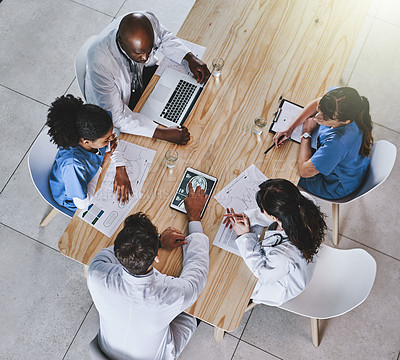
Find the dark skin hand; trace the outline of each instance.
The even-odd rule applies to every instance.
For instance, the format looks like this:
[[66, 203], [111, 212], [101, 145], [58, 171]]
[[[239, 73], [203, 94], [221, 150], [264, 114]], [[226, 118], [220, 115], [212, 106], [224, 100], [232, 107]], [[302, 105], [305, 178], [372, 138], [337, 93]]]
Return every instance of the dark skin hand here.
[[201, 212], [208, 198], [208, 195], [205, 195], [205, 191], [199, 186], [196, 187], [196, 191], [193, 191], [193, 187], [190, 181], [188, 186], [189, 192], [184, 201], [184, 203], [187, 214], [188, 221], [200, 221]]
[[118, 166], [120, 167], [116, 167], [116, 174], [114, 180], [113, 189], [113, 193], [117, 192], [117, 200], [123, 204], [129, 202], [129, 195], [133, 195], [133, 193], [131, 185], [125, 166]]
[[[125, 166], [116, 167], [116, 174], [114, 180], [113, 189], [113, 193], [117, 192], [117, 200], [123, 204], [129, 201], [129, 195], [134, 195], [132, 190], [131, 185]], [[115, 150], [117, 146], [117, 137], [110, 142], [110, 151], [106, 152], [104, 156], [103, 161], [101, 166], [103, 167], [106, 162], [111, 156]]]
[[206, 64], [195, 56], [190, 52], [185, 55], [184, 59], [188, 61], [189, 67], [189, 68], [193, 74], [193, 75], [197, 82], [202, 84], [206, 82], [210, 76], [210, 72], [208, 69]]
[[180, 231], [172, 227], [168, 227], [167, 229], [162, 232], [160, 237], [161, 247], [164, 249], [168, 250], [172, 250], [177, 247], [187, 244], [187, 241], [185, 241], [185, 235]]
[[155, 131], [153, 135], [153, 139], [154, 138], [167, 141], [181, 145], [185, 145], [189, 142], [190, 138], [190, 134], [187, 128], [183, 125], [181, 129], [177, 127], [165, 128], [158, 126]]

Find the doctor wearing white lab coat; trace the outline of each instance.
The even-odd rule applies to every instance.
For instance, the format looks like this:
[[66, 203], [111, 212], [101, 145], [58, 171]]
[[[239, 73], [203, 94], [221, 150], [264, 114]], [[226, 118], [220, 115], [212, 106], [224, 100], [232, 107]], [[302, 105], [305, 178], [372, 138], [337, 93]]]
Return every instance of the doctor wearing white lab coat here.
[[256, 197], [259, 208], [246, 211], [242, 214], [235, 214], [234, 209], [228, 209], [225, 223], [232, 228], [238, 236], [236, 243], [243, 259], [248, 267], [258, 279], [256, 286], [251, 297], [254, 303], [261, 303], [273, 306], [279, 306], [300, 294], [311, 280], [315, 268], [316, 260], [315, 256], [322, 241], [326, 227], [324, 216], [312, 201], [303, 196], [291, 182], [283, 179], [272, 179], [262, 183]]
[[[168, 360], [177, 358], [196, 329], [196, 321], [194, 317], [182, 312], [195, 302], [205, 285], [208, 272], [209, 258], [209, 241], [207, 236], [203, 234], [200, 218], [200, 213], [206, 200], [203, 190], [197, 187], [195, 192], [191, 189], [185, 201], [189, 223], [189, 235], [186, 237], [177, 230], [169, 228], [161, 234], [161, 247], [168, 249], [183, 245], [183, 268], [180, 277], [168, 276], [159, 272], [151, 265], [146, 273], [133, 275], [118, 260], [113, 246], [100, 251], [89, 266], [87, 279], [88, 287], [100, 317], [100, 326], [98, 339], [100, 347], [107, 356], [112, 359]], [[121, 250], [126, 246], [130, 246], [129, 242], [118, 245]], [[158, 245], [157, 233], [155, 233], [156, 253]], [[158, 261], [158, 256], [149, 258]], [[141, 249], [136, 248], [132, 253]], [[125, 222], [125, 227], [130, 226]]]
[[[194, 56], [186, 46], [159, 22], [155, 15], [149, 12], [139, 11], [116, 19], [102, 31], [88, 49], [87, 58], [85, 84], [85, 95], [87, 102], [95, 104], [111, 112], [115, 128], [121, 132], [149, 137], [153, 137], [173, 142], [184, 144], [188, 141], [188, 133], [186, 128], [181, 129], [175, 128], [162, 128], [144, 115], [133, 111], [128, 107], [132, 92], [132, 84], [138, 73], [142, 74], [144, 67], [154, 66], [158, 60], [155, 55], [157, 50], [161, 51], [164, 55], [177, 63], [181, 63], [183, 59], [188, 60], [189, 66], [195, 77], [198, 81], [203, 82], [208, 78], [209, 74], [206, 64]], [[150, 37], [148, 47], [136, 56], [128, 44], [124, 44], [119, 31], [121, 22], [125, 21], [125, 32], [129, 32], [129, 27], [135, 26], [137, 22], [143, 23]], [[126, 37], [130, 40], [134, 35], [129, 33]]]

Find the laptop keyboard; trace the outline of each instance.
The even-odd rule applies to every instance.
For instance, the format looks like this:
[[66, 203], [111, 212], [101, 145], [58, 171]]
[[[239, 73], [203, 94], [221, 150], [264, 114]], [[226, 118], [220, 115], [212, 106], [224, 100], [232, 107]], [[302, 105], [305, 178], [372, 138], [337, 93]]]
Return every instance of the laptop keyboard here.
[[196, 89], [196, 85], [190, 83], [183, 80], [180, 80], [171, 96], [163, 110], [160, 116], [164, 118], [173, 122], [177, 123], [190, 99]]

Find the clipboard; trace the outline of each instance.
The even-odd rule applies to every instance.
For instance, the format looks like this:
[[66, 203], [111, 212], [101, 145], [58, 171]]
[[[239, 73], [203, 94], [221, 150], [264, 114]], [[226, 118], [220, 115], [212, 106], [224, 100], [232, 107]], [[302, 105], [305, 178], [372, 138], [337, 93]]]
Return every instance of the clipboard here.
[[[286, 99], [282, 99], [278, 108], [274, 115], [274, 116], [269, 132], [274, 133], [282, 131], [287, 129], [291, 122], [300, 114], [304, 107]], [[295, 128], [292, 133], [290, 139], [298, 143], [302, 142], [301, 141], [301, 137], [303, 128], [303, 123], [301, 125]], [[317, 145], [318, 131], [316, 131], [312, 134], [311, 145], [312, 149], [317, 149]]]

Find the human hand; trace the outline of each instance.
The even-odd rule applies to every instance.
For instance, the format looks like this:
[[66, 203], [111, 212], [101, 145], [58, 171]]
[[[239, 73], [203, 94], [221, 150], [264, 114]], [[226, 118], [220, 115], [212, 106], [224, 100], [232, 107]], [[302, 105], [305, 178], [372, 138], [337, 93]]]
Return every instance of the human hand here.
[[133, 195], [133, 193], [131, 185], [125, 166], [119, 166], [117, 167], [116, 168], [116, 174], [114, 180], [113, 189], [113, 193], [117, 192], [117, 200], [123, 204], [129, 202], [129, 195]]
[[117, 138], [115, 138], [109, 143], [110, 147], [110, 150], [105, 153], [103, 159], [101, 166], [103, 167], [103, 166], [106, 162], [111, 156], [116, 148], [118, 144], [117, 142]]
[[163, 249], [172, 250], [177, 247], [187, 244], [187, 241], [185, 241], [185, 235], [180, 231], [172, 227], [168, 227], [168, 228], [164, 230], [161, 234], [160, 238], [161, 246]]
[[182, 128], [174, 127], [167, 128], [157, 127], [154, 133], [153, 137], [156, 138], [174, 143], [181, 145], [186, 145], [190, 139], [190, 134], [188, 130], [185, 126], [182, 126]]
[[249, 219], [247, 215], [243, 213], [239, 214], [236, 214], [232, 208], [229, 209], [227, 209], [227, 214], [224, 215], [225, 219], [224, 218], [223, 222], [225, 225], [225, 227], [229, 227], [229, 228], [234, 230], [238, 237], [246, 233], [250, 232], [250, 223]]
[[189, 53], [185, 55], [184, 59], [188, 61], [189, 68], [193, 74], [193, 75], [197, 82], [202, 84], [206, 82], [208, 79], [210, 75], [210, 71], [208, 69], [206, 64], [201, 60], [195, 56], [190, 52]]
[[273, 143], [274, 141], [276, 147], [279, 148], [285, 141], [289, 139], [293, 131], [291, 128], [289, 128], [284, 131], [278, 132], [274, 135], [273, 139]]
[[199, 186], [196, 187], [196, 191], [193, 190], [193, 186], [190, 181], [188, 185], [189, 190], [188, 194], [184, 200], [184, 203], [187, 214], [188, 221], [200, 221], [201, 215], [202, 210], [208, 198], [208, 195], [205, 195], [205, 191]]
[[306, 132], [310, 134], [311, 135], [319, 126], [315, 118], [316, 117], [310, 117], [305, 120], [303, 127], [303, 133]]

